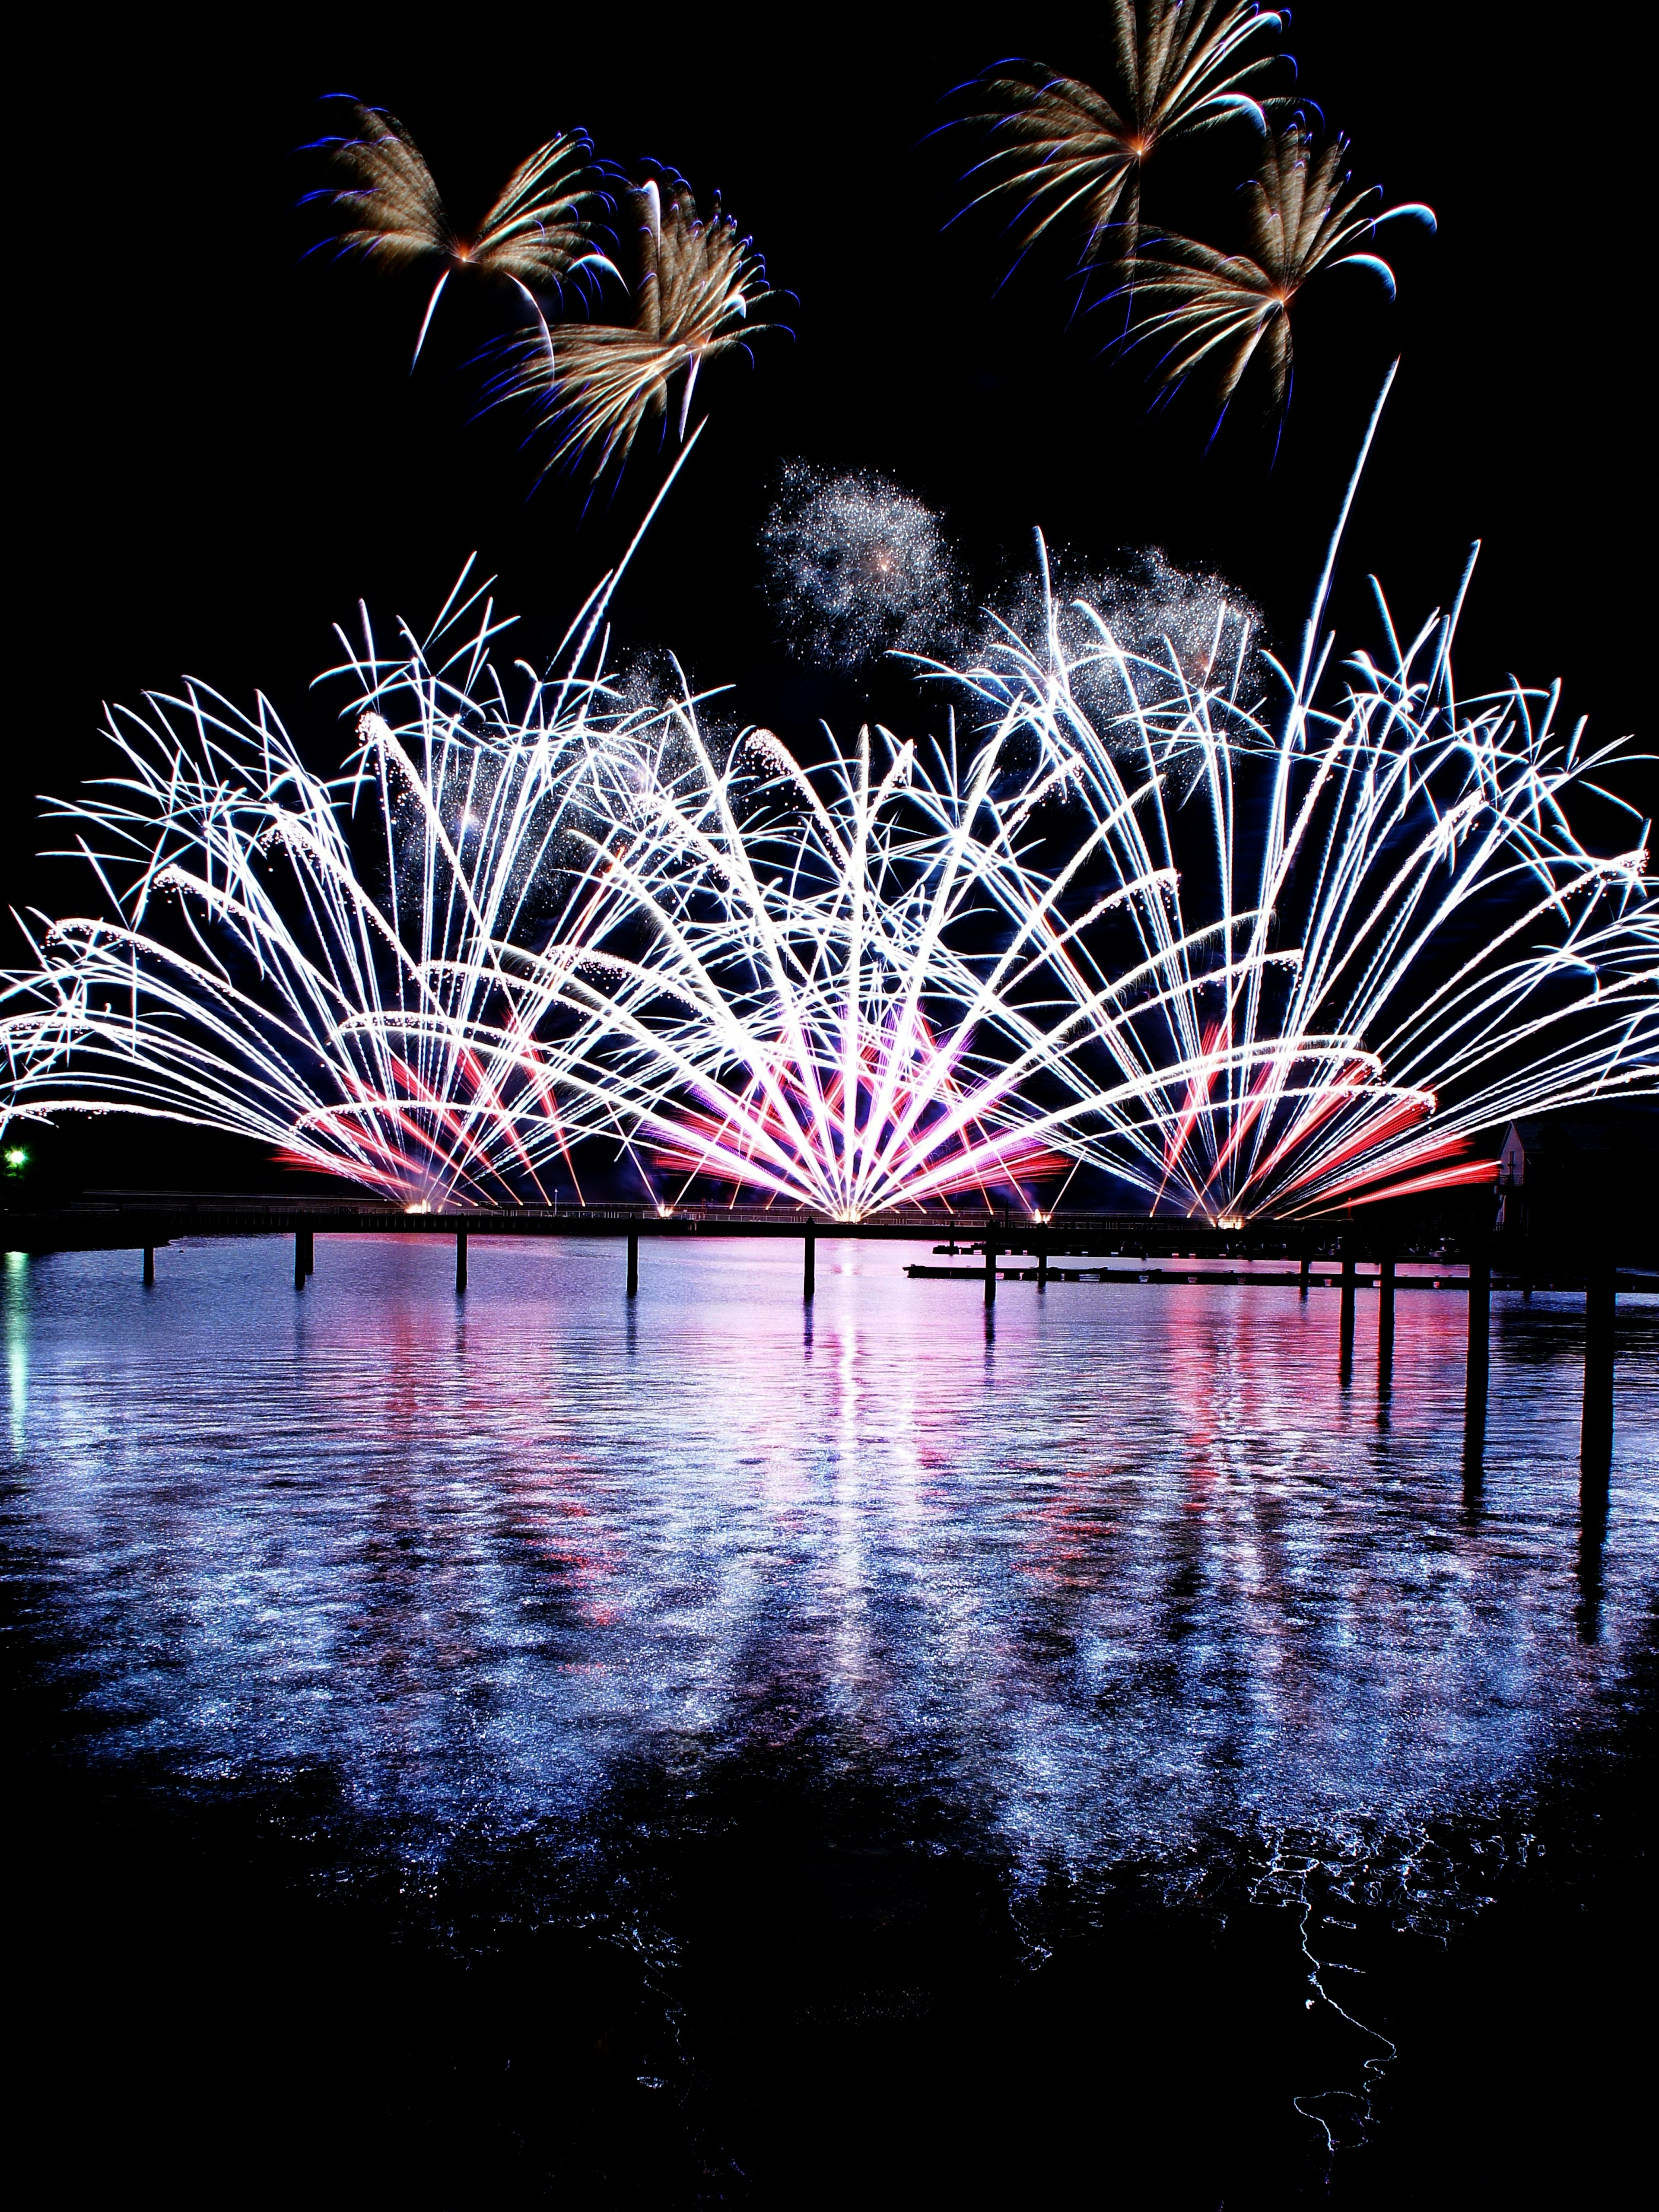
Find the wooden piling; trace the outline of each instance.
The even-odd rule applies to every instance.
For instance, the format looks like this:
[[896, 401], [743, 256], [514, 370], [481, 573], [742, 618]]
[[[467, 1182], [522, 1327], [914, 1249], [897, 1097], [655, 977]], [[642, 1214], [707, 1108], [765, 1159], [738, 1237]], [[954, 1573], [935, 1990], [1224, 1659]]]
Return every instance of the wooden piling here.
[[1340, 1306], [1340, 1379], [1345, 1384], [1352, 1378], [1356, 1313], [1356, 1265], [1352, 1237], [1345, 1233], [1341, 1244]]
[[626, 1272], [626, 1296], [631, 1298], [638, 1293], [638, 1248], [639, 1241], [637, 1231], [629, 1231], [627, 1239]]
[[1610, 1470], [1613, 1431], [1613, 1382], [1616, 1279], [1613, 1259], [1604, 1251], [1591, 1254], [1586, 1272], [1584, 1372], [1581, 1434], [1581, 1473], [1587, 1483], [1604, 1483]]
[[988, 1234], [985, 1244], [985, 1273], [984, 1303], [988, 1308], [994, 1304], [997, 1292], [997, 1244]]
[[154, 1286], [155, 1279], [155, 1246], [147, 1244], [143, 1249], [143, 1283], [144, 1286]]
[[467, 1232], [464, 1227], [456, 1231], [456, 1271], [455, 1285], [457, 1295], [466, 1292], [468, 1278]]
[[1388, 1387], [1391, 1382], [1395, 1316], [1395, 1259], [1391, 1255], [1381, 1259], [1378, 1279], [1378, 1370], [1379, 1389]]
[[1048, 1279], [1048, 1245], [1046, 1237], [1039, 1239], [1037, 1246], [1037, 1286], [1040, 1291], [1046, 1290]]
[[816, 1268], [816, 1225], [809, 1224], [804, 1235], [803, 1296], [805, 1303], [811, 1301], [815, 1294]]
[[1304, 1234], [1302, 1240], [1300, 1251], [1298, 1287], [1300, 1298], [1306, 1299], [1310, 1291], [1310, 1254], [1308, 1239]]
[[1472, 1238], [1468, 1249], [1468, 1340], [1465, 1442], [1466, 1461], [1478, 1462], [1484, 1442], [1488, 1392], [1490, 1305], [1490, 1248], [1483, 1229]]
[[299, 1227], [295, 1229], [295, 1287], [297, 1292], [304, 1290], [307, 1278], [313, 1270], [313, 1231], [307, 1227]]
[[1482, 1392], [1486, 1390], [1489, 1364], [1490, 1288], [1490, 1251], [1483, 1239], [1471, 1244], [1468, 1261], [1468, 1370], [1472, 1383], [1477, 1377]]

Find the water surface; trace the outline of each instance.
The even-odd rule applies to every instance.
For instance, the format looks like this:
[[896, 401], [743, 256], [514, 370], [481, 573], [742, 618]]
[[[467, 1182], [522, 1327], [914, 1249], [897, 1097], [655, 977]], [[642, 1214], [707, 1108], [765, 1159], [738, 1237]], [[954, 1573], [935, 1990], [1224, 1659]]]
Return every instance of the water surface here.
[[1177, 1877], [1248, 1848], [1255, 1885], [1305, 1899], [1310, 1868], [1386, 1889], [1402, 1924], [1442, 1926], [1480, 1900], [1434, 1837], [1499, 1834], [1524, 1848], [1529, 1792], [1547, 1761], [1619, 1707], [1659, 1588], [1659, 1302], [1621, 1301], [1616, 1454], [1607, 1512], [1582, 1518], [1577, 1462], [1583, 1302], [1496, 1297], [1489, 1416], [1480, 1469], [1463, 1453], [1463, 1297], [1402, 1293], [1388, 1388], [1364, 1306], [1352, 1379], [1339, 1382], [1336, 1294], [1223, 1285], [1005, 1285], [991, 1317], [971, 1285], [908, 1280], [901, 1249], [822, 1239], [815, 1304], [803, 1311], [795, 1244], [645, 1243], [639, 1297], [626, 1300], [617, 1243], [474, 1241], [464, 1300], [442, 1240], [320, 1237], [311, 1284], [296, 1297], [286, 1241], [195, 1241], [159, 1252], [153, 1291], [129, 1253], [9, 1258], [4, 1282], [11, 1476], [3, 1503], [7, 1571], [46, 1621], [94, 1767], [199, 1790], [325, 1772], [342, 1859], [374, 1844], [415, 1871], [540, 1838], [550, 1852], [623, 1858], [615, 1808], [627, 1797], [629, 1837], [695, 1804], [733, 1765], [764, 1775], [810, 1751], [818, 1788], [862, 1791], [901, 1851], [978, 1853], [1013, 1906], [1132, 1866]]

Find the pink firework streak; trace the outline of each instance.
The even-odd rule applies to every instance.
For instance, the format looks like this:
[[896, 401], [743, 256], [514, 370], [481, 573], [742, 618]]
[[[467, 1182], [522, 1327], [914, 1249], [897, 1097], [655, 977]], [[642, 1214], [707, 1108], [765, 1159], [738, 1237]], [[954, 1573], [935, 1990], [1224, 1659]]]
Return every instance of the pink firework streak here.
[[736, 1193], [751, 1189], [807, 1207], [841, 1207], [842, 1193], [859, 1181], [895, 1191], [901, 1205], [918, 1206], [974, 1191], [988, 1208], [994, 1193], [1023, 1200], [1023, 1185], [1041, 1183], [1067, 1173], [1071, 1162], [1041, 1140], [1017, 1133], [990, 1132], [974, 1116], [975, 1087], [958, 1085], [952, 1073], [955, 1052], [930, 1045], [890, 1083], [884, 1047], [866, 1041], [859, 1057], [853, 1113], [848, 1116], [843, 1072], [838, 1065], [822, 1085], [810, 1088], [793, 1070], [781, 1065], [775, 1085], [753, 1084], [738, 1100], [715, 1099], [709, 1112], [686, 1111], [672, 1136], [657, 1128], [652, 1155], [660, 1169], [729, 1183]]

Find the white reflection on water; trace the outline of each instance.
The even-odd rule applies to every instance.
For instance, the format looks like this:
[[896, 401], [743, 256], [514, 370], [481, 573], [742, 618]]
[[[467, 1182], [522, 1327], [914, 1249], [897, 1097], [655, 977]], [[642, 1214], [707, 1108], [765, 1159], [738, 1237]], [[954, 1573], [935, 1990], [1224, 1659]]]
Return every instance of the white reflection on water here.
[[28, 1255], [10, 1250], [4, 1255], [6, 1309], [6, 1370], [12, 1462], [21, 1460], [26, 1449], [28, 1392], [28, 1358], [30, 1303], [27, 1294]]
[[1184, 1847], [1202, 1827], [1405, 1825], [1499, 1796], [1619, 1683], [1659, 1583], [1659, 1307], [1622, 1304], [1618, 1439], [1604, 1556], [1581, 1545], [1577, 1462], [1582, 1308], [1568, 1299], [1497, 1299], [1485, 1483], [1470, 1491], [1462, 1467], [1463, 1299], [1426, 1292], [1401, 1297], [1392, 1394], [1382, 1398], [1365, 1316], [1352, 1387], [1338, 1386], [1335, 1293], [1196, 1287], [1004, 1286], [991, 1332], [973, 1287], [905, 1279], [902, 1249], [822, 1241], [815, 1310], [802, 1314], [798, 1246], [647, 1244], [631, 1310], [617, 1245], [475, 1243], [464, 1303], [441, 1239], [320, 1240], [312, 1285], [296, 1298], [285, 1242], [203, 1243], [159, 1254], [156, 1288], [140, 1289], [137, 1254], [55, 1255], [4, 1274], [14, 1471], [4, 1504], [8, 1572], [37, 1587], [102, 1717], [101, 1756], [147, 1753], [183, 1774], [234, 1776], [326, 1761], [354, 1804], [427, 1832], [570, 1818], [640, 1762], [688, 1773], [712, 1753], [768, 1757], [811, 1733], [896, 1789], [943, 1793], [1026, 1867]]

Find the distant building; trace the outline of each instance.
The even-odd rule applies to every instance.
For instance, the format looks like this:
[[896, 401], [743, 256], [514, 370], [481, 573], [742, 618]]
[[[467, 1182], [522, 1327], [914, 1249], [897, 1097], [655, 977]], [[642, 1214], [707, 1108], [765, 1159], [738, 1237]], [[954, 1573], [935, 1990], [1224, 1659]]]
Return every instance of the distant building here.
[[1506, 1132], [1498, 1165], [1498, 1227], [1550, 1238], [1581, 1237], [1598, 1217], [1615, 1218], [1623, 1240], [1656, 1234], [1656, 1193], [1659, 1191], [1659, 1108], [1633, 1105], [1598, 1109], [1588, 1107], [1515, 1121]]

